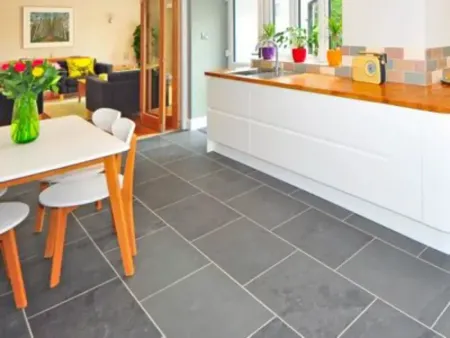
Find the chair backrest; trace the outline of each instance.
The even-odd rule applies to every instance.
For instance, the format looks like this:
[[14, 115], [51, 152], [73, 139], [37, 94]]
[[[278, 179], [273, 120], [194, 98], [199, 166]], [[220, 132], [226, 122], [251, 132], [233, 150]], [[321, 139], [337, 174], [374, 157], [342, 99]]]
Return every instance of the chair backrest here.
[[134, 132], [136, 126], [134, 122], [126, 118], [120, 118], [113, 124], [112, 129], [112, 134], [124, 142], [130, 145], [129, 151], [128, 151], [125, 165], [123, 186], [122, 190], [125, 197], [132, 200], [133, 190], [134, 171], [136, 150], [137, 142], [137, 138]]
[[115, 122], [121, 117], [121, 112], [117, 110], [109, 108], [99, 108], [93, 113], [92, 118], [94, 125], [107, 132], [112, 133], [112, 127]]

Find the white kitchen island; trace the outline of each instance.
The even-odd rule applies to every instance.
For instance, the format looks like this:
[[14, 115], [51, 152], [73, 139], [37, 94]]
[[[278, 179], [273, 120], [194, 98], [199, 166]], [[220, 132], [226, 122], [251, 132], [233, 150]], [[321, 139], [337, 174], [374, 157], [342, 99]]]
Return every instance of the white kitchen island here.
[[[236, 160], [314, 194], [438, 250], [450, 254], [450, 114], [433, 112], [362, 100], [290, 88], [291, 86], [274, 86], [270, 80], [254, 80], [230, 75], [225, 77], [218, 73], [208, 73], [208, 151], [213, 151]], [[340, 84], [327, 76], [311, 74], [293, 75], [287, 81], [280, 78], [280, 82], [293, 83], [295, 78], [301, 82], [303, 76], [318, 84], [323, 77], [325, 88], [331, 80], [333, 86]], [[379, 86], [361, 85], [362, 89], [373, 88], [378, 96], [384, 94]], [[385, 94], [398, 95], [393, 91]], [[391, 86], [397, 90], [402, 87]]]

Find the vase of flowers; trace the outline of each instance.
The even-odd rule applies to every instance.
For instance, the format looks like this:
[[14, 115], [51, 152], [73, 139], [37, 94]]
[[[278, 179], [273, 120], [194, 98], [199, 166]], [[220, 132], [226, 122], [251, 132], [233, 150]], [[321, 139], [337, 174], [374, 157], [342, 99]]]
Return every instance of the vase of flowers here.
[[36, 100], [38, 95], [45, 90], [50, 90], [56, 93], [58, 90], [57, 84], [60, 78], [59, 74], [55, 67], [47, 61], [37, 59], [24, 61], [12, 62], [2, 65], [0, 71], [0, 93], [10, 99], [14, 100], [11, 124], [11, 137], [12, 141], [18, 144], [30, 143], [38, 138], [40, 131], [39, 117]]

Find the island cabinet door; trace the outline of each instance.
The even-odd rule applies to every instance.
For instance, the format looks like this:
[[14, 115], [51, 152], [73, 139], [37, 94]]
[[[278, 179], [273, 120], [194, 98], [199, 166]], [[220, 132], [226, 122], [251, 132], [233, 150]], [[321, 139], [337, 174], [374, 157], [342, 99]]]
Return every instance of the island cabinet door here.
[[[255, 86], [251, 100], [250, 153], [254, 156], [334, 188], [396, 212], [418, 220], [421, 218], [421, 177], [420, 128], [419, 117], [423, 112], [381, 104], [285, 89]], [[254, 101], [253, 96], [260, 98]]]
[[423, 217], [424, 223], [444, 232], [450, 233], [450, 114], [443, 114], [430, 113], [424, 114], [423, 123]]
[[250, 85], [236, 81], [214, 78], [208, 78], [208, 110], [207, 114], [208, 128], [208, 139], [243, 152], [249, 153], [249, 128], [250, 124], [248, 119], [250, 115]]

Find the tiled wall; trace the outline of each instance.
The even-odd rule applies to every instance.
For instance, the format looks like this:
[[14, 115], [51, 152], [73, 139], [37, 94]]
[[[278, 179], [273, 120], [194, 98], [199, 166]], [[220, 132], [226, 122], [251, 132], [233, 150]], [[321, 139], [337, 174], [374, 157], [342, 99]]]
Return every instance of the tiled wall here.
[[[422, 49], [390, 47], [384, 48], [373, 48], [361, 46], [342, 46], [343, 61], [341, 67], [330, 67], [326, 65], [310, 64], [306, 63], [298, 64], [291, 62], [282, 62], [284, 69], [301, 73], [318, 73], [343, 77], [351, 77], [351, 66], [353, 57], [362, 52], [368, 51], [369, 52], [386, 53], [388, 58], [387, 69], [387, 81], [395, 83], [404, 83], [424, 86], [439, 82], [442, 77], [447, 71], [447, 67], [450, 67], [450, 47], [444, 47], [428, 49], [426, 50]], [[254, 60], [253, 66], [273, 67], [273, 62]]]

